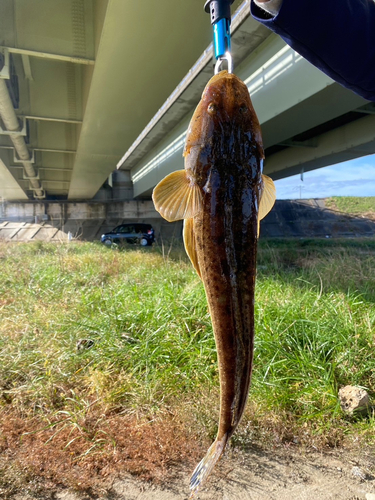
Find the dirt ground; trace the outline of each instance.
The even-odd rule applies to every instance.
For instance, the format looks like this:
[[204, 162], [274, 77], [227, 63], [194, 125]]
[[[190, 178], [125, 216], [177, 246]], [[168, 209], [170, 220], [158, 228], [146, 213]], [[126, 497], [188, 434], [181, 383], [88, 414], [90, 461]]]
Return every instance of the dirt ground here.
[[[249, 453], [229, 452], [216, 469], [207, 485], [199, 495], [199, 500], [324, 500], [329, 499], [352, 500], [375, 500], [375, 456], [368, 451], [347, 452], [335, 451], [320, 453], [289, 448], [285, 448], [274, 451], [267, 451], [254, 449]], [[92, 496], [67, 490], [51, 490], [41, 491], [37, 494], [29, 490], [16, 495], [13, 500], [87, 500], [91, 499], [104, 500], [188, 500], [188, 483], [191, 470], [178, 469], [168, 483], [162, 487], [142, 482], [131, 476], [125, 476], [116, 480], [99, 495]]]

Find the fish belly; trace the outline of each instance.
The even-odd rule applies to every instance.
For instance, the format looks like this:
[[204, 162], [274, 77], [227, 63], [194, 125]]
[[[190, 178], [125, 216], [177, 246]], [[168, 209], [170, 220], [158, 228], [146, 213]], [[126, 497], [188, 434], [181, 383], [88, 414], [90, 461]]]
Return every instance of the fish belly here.
[[199, 265], [201, 271], [212, 321], [217, 349], [220, 381], [220, 420], [217, 440], [226, 435], [226, 441], [233, 433], [239, 422], [244, 410], [249, 390], [252, 366], [254, 331], [254, 295], [256, 266], [258, 197], [253, 185], [253, 180], [245, 175], [237, 177], [231, 176], [220, 176], [217, 172], [216, 179], [211, 177], [211, 185], [203, 200], [204, 207], [200, 215], [194, 218], [194, 229]]

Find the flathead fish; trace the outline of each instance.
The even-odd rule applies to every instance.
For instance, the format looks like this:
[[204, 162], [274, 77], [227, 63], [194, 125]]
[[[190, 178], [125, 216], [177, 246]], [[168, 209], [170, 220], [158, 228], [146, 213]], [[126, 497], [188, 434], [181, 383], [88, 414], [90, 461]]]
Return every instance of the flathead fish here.
[[191, 498], [195, 497], [196, 493], [222, 455], [226, 445], [238, 425], [244, 410], [249, 390], [253, 355], [254, 325], [254, 298], [257, 243], [259, 232], [259, 222], [271, 209], [275, 200], [275, 188], [272, 180], [261, 173], [264, 155], [260, 126], [246, 86], [238, 77], [223, 70], [210, 79], [203, 92], [202, 97], [192, 117], [187, 134], [184, 152], [185, 169], [171, 173], [154, 188], [153, 197], [155, 207], [167, 221], [184, 220], [183, 236], [185, 248], [193, 265], [204, 284], [217, 347], [220, 383], [220, 416], [217, 437], [205, 456], [195, 469], [190, 482]]

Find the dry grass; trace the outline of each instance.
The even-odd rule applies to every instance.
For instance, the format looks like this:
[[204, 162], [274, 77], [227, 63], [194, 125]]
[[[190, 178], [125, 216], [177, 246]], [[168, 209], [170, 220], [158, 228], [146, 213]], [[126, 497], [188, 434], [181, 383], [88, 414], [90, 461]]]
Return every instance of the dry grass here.
[[73, 422], [68, 416], [60, 415], [60, 420], [34, 417], [29, 419], [10, 411], [2, 413], [0, 421], [0, 451], [3, 459], [0, 463], [0, 487], [12, 492], [11, 486], [21, 470], [24, 478], [23, 483], [38, 480], [43, 482], [43, 487], [68, 487], [81, 491], [98, 492], [110, 486], [112, 479], [124, 472], [131, 473], [143, 479], [158, 482], [165, 481], [174, 471], [175, 467], [181, 464], [192, 467], [202, 455], [205, 442], [197, 441], [195, 436], [177, 416], [171, 415], [150, 419], [145, 418], [139, 419], [134, 416], [102, 413], [100, 408], [93, 406], [90, 412], [80, 422]]

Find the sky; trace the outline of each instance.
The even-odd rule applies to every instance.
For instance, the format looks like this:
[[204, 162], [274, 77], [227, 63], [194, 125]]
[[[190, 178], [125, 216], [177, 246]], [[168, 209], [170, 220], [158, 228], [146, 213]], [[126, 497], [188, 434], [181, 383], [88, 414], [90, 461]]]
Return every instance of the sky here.
[[302, 182], [300, 175], [296, 175], [275, 181], [277, 193], [277, 199], [322, 198], [333, 196], [375, 196], [375, 155], [367, 156], [304, 173]]

